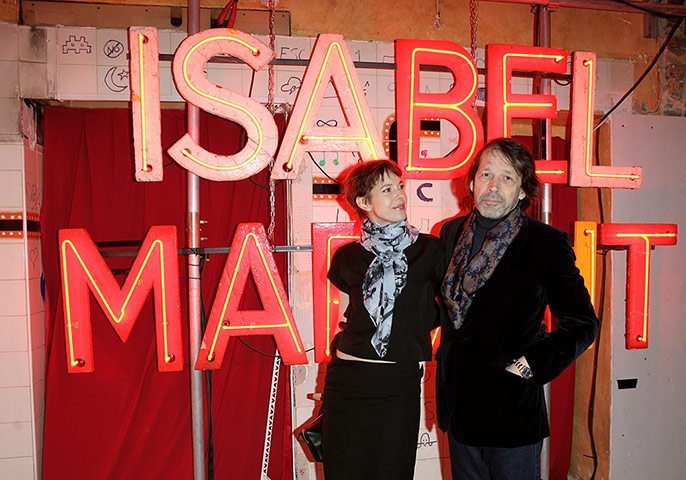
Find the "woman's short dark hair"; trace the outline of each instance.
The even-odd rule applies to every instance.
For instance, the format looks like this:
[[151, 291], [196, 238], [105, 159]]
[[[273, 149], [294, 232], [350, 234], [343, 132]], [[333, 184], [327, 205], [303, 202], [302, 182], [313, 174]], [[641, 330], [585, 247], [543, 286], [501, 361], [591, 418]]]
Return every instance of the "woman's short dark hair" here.
[[471, 166], [468, 175], [468, 184], [474, 181], [482, 157], [485, 152], [492, 150], [496, 150], [506, 157], [515, 169], [522, 179], [522, 189], [526, 195], [520, 202], [522, 210], [526, 208], [537, 198], [540, 188], [540, 184], [535, 172], [535, 165], [533, 157], [529, 149], [519, 142], [510, 138], [499, 138], [490, 141], [482, 147]]
[[398, 177], [402, 177], [402, 170], [392, 160], [375, 160], [360, 162], [351, 169], [343, 181], [342, 188], [347, 203], [354, 208], [358, 215], [362, 218], [367, 218], [367, 212], [359, 207], [356, 201], [358, 197], [365, 197], [368, 199], [372, 190], [382, 179], [390, 174], [394, 174]]

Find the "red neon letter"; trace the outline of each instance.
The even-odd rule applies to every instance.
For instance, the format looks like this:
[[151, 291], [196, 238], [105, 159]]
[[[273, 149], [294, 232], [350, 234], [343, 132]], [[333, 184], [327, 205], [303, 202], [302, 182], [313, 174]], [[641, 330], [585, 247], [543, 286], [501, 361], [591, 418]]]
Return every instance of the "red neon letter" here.
[[[475, 153], [483, 145], [483, 127], [477, 113], [472, 107], [478, 85], [476, 65], [470, 55], [458, 44], [449, 41], [411, 40], [396, 40], [396, 104], [398, 151], [398, 164], [407, 171], [406, 178], [452, 179], [466, 174]], [[421, 159], [419, 153], [420, 148], [419, 139], [421, 120], [437, 117], [450, 121], [459, 130], [459, 144], [447, 157], [439, 158]], [[420, 65], [442, 66], [449, 69], [454, 79], [454, 85], [447, 93], [424, 93], [420, 91]], [[428, 177], [420, 172], [430, 172]]]
[[[342, 35], [320, 34], [316, 42], [283, 139], [271, 178], [276, 179], [296, 179], [304, 155], [308, 152], [344, 151], [359, 152], [363, 159], [379, 159], [384, 153], [383, 147], [345, 40]], [[316, 126], [317, 114], [320, 109], [329, 81], [333, 83], [348, 125], [335, 127], [323, 126]]]
[[60, 257], [63, 286], [63, 300], [68, 368], [69, 373], [92, 372], [94, 368], [90, 313], [89, 289], [93, 294], [121, 340], [125, 343], [150, 291], [154, 290], [158, 370], [163, 371], [181, 371], [183, 366], [178, 275], [178, 258], [176, 230], [175, 226], [152, 226], [149, 231], [122, 288], [118, 284], [85, 229], [64, 229], [59, 231]]
[[314, 332], [315, 362], [324, 363], [331, 360], [330, 349], [331, 340], [336, 332], [339, 316], [340, 292], [327, 278], [328, 272], [333, 255], [338, 247], [359, 239], [359, 226], [352, 222], [340, 223], [312, 223], [312, 232], [313, 251], [312, 260], [313, 300]]
[[129, 61], [130, 71], [129, 80], [131, 95], [135, 165], [135, 177], [137, 181], [163, 181], [161, 137], [159, 69], [158, 53], [159, 55], [157, 29], [153, 27], [130, 27], [128, 36], [130, 57]]
[[210, 29], [188, 37], [180, 44], [174, 56], [173, 73], [177, 90], [185, 99], [204, 110], [243, 125], [247, 134], [247, 143], [241, 151], [233, 155], [217, 155], [202, 148], [187, 133], [168, 149], [168, 153], [184, 168], [204, 178], [212, 180], [240, 180], [261, 171], [270, 161], [277, 148], [278, 132], [271, 114], [257, 101], [216, 85], [208, 80], [202, 70], [211, 57], [222, 54], [240, 58], [255, 70], [259, 70], [274, 57], [273, 52], [265, 45], [249, 35], [234, 30], [222, 29]]
[[593, 153], [593, 128], [595, 93], [596, 65], [596, 55], [588, 52], [575, 52], [573, 56], [572, 115], [572, 136], [569, 185], [580, 187], [600, 187], [637, 189], [641, 187], [642, 168], [636, 167], [596, 166], [591, 164]]
[[590, 295], [592, 304], [595, 306], [595, 288], [597, 237], [597, 226], [596, 222], [584, 221], [575, 221], [574, 249], [576, 257], [576, 265], [584, 279], [584, 283]]
[[490, 140], [511, 135], [510, 126], [513, 118], [555, 118], [557, 114], [556, 96], [550, 95], [528, 94], [513, 94], [511, 88], [512, 70], [523, 70], [559, 73], [565, 73], [567, 69], [567, 55], [565, 50], [537, 47], [530, 47], [511, 45], [487, 45], [487, 138]]
[[[274, 335], [278, 350], [286, 364], [307, 363], [307, 357], [291, 311], [287, 296], [270, 249], [263, 225], [258, 223], [245, 223], [238, 226], [222, 275], [195, 366], [196, 369], [217, 369], [221, 367], [230, 336], [239, 335]], [[252, 273], [264, 310], [258, 311], [240, 310], [239, 306], [249, 274]]]
[[600, 243], [609, 246], [619, 245], [628, 247], [627, 265], [626, 316], [626, 349], [648, 348], [648, 341], [649, 301], [650, 270], [650, 256], [651, 246], [658, 245], [675, 245], [677, 240], [677, 226], [673, 224], [600, 224]]

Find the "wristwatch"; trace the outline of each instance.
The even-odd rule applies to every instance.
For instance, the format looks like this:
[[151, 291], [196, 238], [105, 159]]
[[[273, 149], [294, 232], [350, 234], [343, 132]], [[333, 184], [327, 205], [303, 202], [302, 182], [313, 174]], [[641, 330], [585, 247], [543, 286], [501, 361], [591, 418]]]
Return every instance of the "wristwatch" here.
[[517, 369], [520, 373], [522, 377], [523, 378], [527, 380], [531, 379], [533, 376], [533, 374], [530, 368], [526, 364], [522, 363], [519, 359], [515, 359], [512, 363]]

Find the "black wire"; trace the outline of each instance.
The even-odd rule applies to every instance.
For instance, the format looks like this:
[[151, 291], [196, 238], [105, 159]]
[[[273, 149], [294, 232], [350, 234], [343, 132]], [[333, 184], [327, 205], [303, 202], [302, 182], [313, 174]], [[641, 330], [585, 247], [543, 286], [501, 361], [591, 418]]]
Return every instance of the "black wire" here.
[[598, 315], [600, 326], [595, 342], [595, 346], [592, 377], [591, 390], [589, 402], [588, 419], [588, 425], [593, 464], [593, 471], [590, 480], [594, 480], [598, 469], [598, 459], [594, 433], [595, 403], [597, 387], [597, 383], [599, 356], [599, 352], [602, 328], [602, 321], [605, 297], [605, 286], [607, 263], [607, 251], [603, 251], [603, 265], [601, 279], [601, 288], [599, 302]]
[[678, 28], [684, 21], [686, 17], [678, 17], [679, 21], [675, 23], [670, 32], [651, 62], [641, 75], [632, 86], [614, 106], [607, 112], [603, 116], [599, 121], [595, 128], [598, 129], [604, 122], [623, 102], [639, 85], [653, 68], [668, 45]]
[[324, 175], [335, 183], [340, 185], [340, 182], [328, 175], [321, 167], [318, 163], [313, 156], [311, 152], [307, 151], [309, 152], [307, 152], [310, 157], [312, 161], [317, 167]]
[[[242, 337], [238, 336], [237, 337], [245, 346], [261, 355], [274, 358], [281, 358], [281, 356], [277, 354], [270, 354], [262, 351], [251, 345], [245, 341]], [[305, 350], [305, 352], [309, 352], [314, 350], [314, 347]]]
[[[594, 144], [595, 152], [596, 162], [599, 166], [600, 164], [599, 146], [600, 140], [600, 131], [598, 128], [595, 132], [595, 146]], [[604, 213], [602, 197], [602, 189], [597, 187], [598, 200], [599, 206], [600, 224], [604, 223]]]
[[669, 19], [673, 19], [684, 18], [683, 16], [666, 13], [663, 13], [659, 11], [646, 7], [640, 5], [634, 4], [626, 0], [611, 0], [617, 3], [622, 4], [634, 8], [658, 17]]
[[238, 340], [240, 340], [245, 346], [261, 355], [274, 358], [281, 358], [280, 355], [276, 354], [271, 354], [260, 350], [246, 342], [241, 336], [237, 336]]
[[[249, 180], [256, 185], [262, 188], [264, 188], [266, 189], [270, 187], [267, 185], [262, 184], [256, 180], [251, 176], [252, 177], [248, 177]], [[284, 180], [278, 180], [275, 184], [275, 186], [277, 186], [281, 184]]]

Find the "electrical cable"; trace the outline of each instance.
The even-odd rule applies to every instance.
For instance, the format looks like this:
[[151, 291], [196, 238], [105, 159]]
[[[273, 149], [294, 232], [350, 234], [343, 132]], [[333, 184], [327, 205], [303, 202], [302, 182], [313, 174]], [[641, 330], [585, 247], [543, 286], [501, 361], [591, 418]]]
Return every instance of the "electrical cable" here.
[[663, 13], [644, 6], [632, 3], [626, 0], [611, 0], [617, 3], [628, 6], [652, 15], [662, 18], [668, 19], [672, 19], [683, 18], [683, 16], [676, 15], [667, 13]]
[[606, 112], [594, 128], [596, 131], [607, 119], [639, 85], [653, 68], [666, 48], [679, 27], [684, 21], [686, 17], [676, 17], [680, 20], [675, 23], [670, 32], [661, 46], [657, 53], [653, 58], [651, 62], [641, 75], [627, 92], [623, 95], [621, 99]]
[[340, 182], [328, 175], [326, 171], [322, 169], [320, 165], [318, 163], [313, 156], [311, 152], [307, 151], [309, 152], [307, 152], [310, 157], [312, 161], [317, 167], [324, 175], [335, 183], [340, 185]]
[[[235, 21], [237, 11], [238, 7], [238, 0], [229, 0], [225, 6], [216, 20], [213, 26], [215, 28], [220, 27], [229, 28], [233, 28]], [[229, 16], [228, 20], [225, 18]]]
[[607, 263], [607, 251], [603, 251], [603, 265], [601, 279], [601, 289], [599, 301], [599, 313], [598, 315], [600, 326], [595, 342], [595, 346], [591, 387], [591, 391], [589, 400], [588, 421], [588, 426], [591, 448], [593, 464], [593, 471], [590, 480], [594, 480], [598, 469], [598, 459], [594, 433], [595, 403], [597, 387], [597, 381], [600, 343], [602, 328], [602, 321], [605, 297], [605, 286]]
[[[588, 422], [587, 424], [591, 449], [591, 456], [593, 463], [593, 471], [590, 480], [594, 480], [598, 469], [598, 459], [594, 431], [595, 409], [595, 401], [596, 397], [600, 342], [602, 329], [605, 298], [606, 291], [605, 290], [607, 266], [607, 257], [608, 251], [602, 251], [603, 259], [603, 263], [601, 273], [601, 288], [599, 298], [598, 316], [600, 327], [595, 341], [595, 345], [590, 394], [588, 412]], [[602, 188], [597, 188], [599, 210], [600, 224], [605, 223], [605, 217], [602, 196]], [[600, 164], [599, 158], [600, 129], [595, 130], [595, 154], [597, 164]]]

